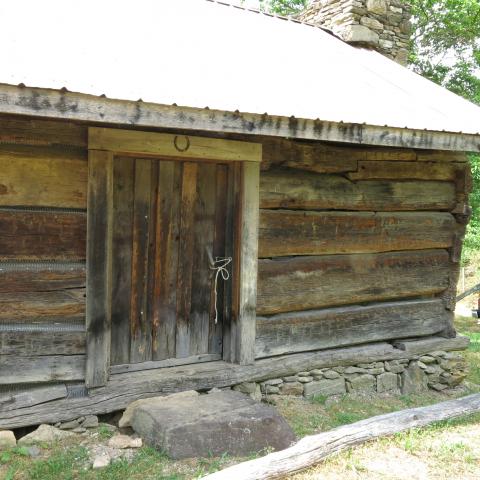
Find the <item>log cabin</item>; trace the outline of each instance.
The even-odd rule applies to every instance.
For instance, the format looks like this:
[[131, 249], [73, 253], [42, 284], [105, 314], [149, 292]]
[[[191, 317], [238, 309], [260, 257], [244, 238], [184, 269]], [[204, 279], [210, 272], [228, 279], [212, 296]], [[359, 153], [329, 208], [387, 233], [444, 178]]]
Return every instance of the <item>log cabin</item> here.
[[[48, 18], [42, 5], [33, 4], [26, 20], [17, 6], [0, 7], [11, 19], [24, 18], [28, 35], [19, 35], [15, 19], [0, 32], [5, 52], [0, 76], [0, 429], [47, 423], [123, 409], [135, 399], [190, 389], [204, 391], [216, 387], [261, 388], [263, 393], [323, 392], [325, 388], [355, 389], [359, 378], [380, 392], [393, 374], [393, 389], [419, 357], [443, 359], [446, 351], [465, 348], [465, 340], [454, 331], [453, 314], [463, 237], [469, 217], [470, 169], [466, 152], [480, 152], [480, 109], [360, 43], [353, 46], [320, 27], [207, 0], [164, 2], [140, 0], [132, 7], [119, 1], [113, 22], [107, 3], [75, 12], [75, 25], [60, 5]], [[438, 389], [460, 376], [447, 371], [430, 372], [428, 385]]]

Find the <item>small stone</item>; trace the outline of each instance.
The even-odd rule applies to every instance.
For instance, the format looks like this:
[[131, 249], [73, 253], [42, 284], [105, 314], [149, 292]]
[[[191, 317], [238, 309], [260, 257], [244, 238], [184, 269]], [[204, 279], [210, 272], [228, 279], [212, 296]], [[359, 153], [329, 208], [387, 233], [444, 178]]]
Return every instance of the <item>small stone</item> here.
[[209, 390], [208, 390], [207, 394], [216, 393], [222, 391], [219, 388], [215, 387], [213, 388]]
[[59, 428], [63, 430], [72, 430], [80, 426], [80, 422], [77, 420], [71, 420], [73, 421], [64, 422], [60, 424]]
[[328, 370], [324, 372], [323, 375], [326, 379], [335, 379], [340, 377], [340, 374], [337, 372], [333, 370]]
[[380, 374], [377, 378], [377, 392], [380, 393], [389, 392], [393, 392], [398, 390], [398, 381], [397, 374], [390, 372]]
[[279, 378], [275, 378], [277, 379], [271, 379], [264, 382], [261, 382], [266, 386], [274, 386], [281, 385], [283, 382], [283, 380]]
[[432, 352], [431, 355], [435, 357], [441, 357], [443, 358], [446, 354], [447, 356], [447, 352], [443, 351], [434, 351], [436, 352]]
[[108, 446], [112, 448], [122, 449], [131, 448], [140, 448], [142, 445], [142, 438], [133, 438], [127, 435], [118, 434], [120, 435], [116, 435], [109, 439]]
[[267, 395], [270, 394], [276, 394], [280, 393], [280, 390], [278, 386], [274, 385], [266, 385], [265, 388], [265, 392]]
[[341, 378], [329, 380], [327, 379], [318, 381], [305, 384], [304, 387], [304, 396], [308, 398], [318, 395], [329, 396], [342, 394], [346, 393], [345, 379]]
[[282, 395], [290, 395], [299, 396], [303, 395], [304, 387], [303, 383], [297, 382], [287, 382], [289, 383], [285, 383], [280, 387], [280, 391]]
[[359, 392], [369, 392], [375, 390], [375, 376], [368, 374], [360, 375], [354, 378], [350, 378], [347, 382], [347, 389], [350, 393], [352, 391]]
[[300, 372], [296, 375], [299, 376], [305, 377], [310, 375], [310, 372], [307, 372], [303, 371], [305, 372]]
[[385, 372], [385, 370], [382, 366], [381, 368], [375, 368], [367, 369], [368, 373], [372, 375], [379, 375]]
[[411, 362], [407, 369], [402, 373], [402, 389], [401, 387], [402, 394], [420, 393], [428, 389], [428, 380], [427, 376], [422, 369], [418, 366], [416, 362]]
[[13, 448], [16, 446], [16, 439], [14, 434], [13, 431], [7, 430], [2, 430], [4, 431], [0, 431], [0, 451], [8, 449]]
[[310, 372], [309, 372], [311, 376], [322, 376], [323, 374], [323, 370], [319, 369], [315, 369]]
[[422, 362], [419, 360], [418, 362], [417, 360], [417, 364], [421, 369], [425, 370], [427, 367], [427, 365], [426, 365]]
[[62, 430], [46, 424], [42, 424], [34, 431], [30, 433], [19, 439], [18, 444], [21, 445], [27, 445], [44, 442], [51, 443], [63, 440], [67, 438], [75, 437], [75, 434], [69, 431]]
[[349, 43], [358, 43], [371, 45], [376, 46], [379, 42], [379, 35], [375, 32], [367, 27], [363, 25], [349, 25], [348, 28], [342, 26], [338, 26], [333, 28], [334, 33], [339, 36], [345, 41]]
[[466, 368], [466, 364], [463, 358], [461, 356], [460, 359], [444, 359], [439, 362], [440, 367], [448, 371], [465, 370]]
[[92, 468], [97, 469], [106, 467], [110, 464], [111, 460], [110, 456], [105, 452], [104, 452], [94, 457]]
[[90, 415], [86, 416], [81, 425], [84, 428], [94, 428], [98, 427], [98, 425], [99, 421], [97, 416], [95, 415]]
[[31, 457], [38, 457], [41, 453], [41, 451], [39, 447], [35, 446], [28, 446], [30, 447], [26, 447], [28, 454]]
[[79, 433], [77, 434], [84, 433], [88, 430], [86, 428], [82, 427], [78, 427], [72, 430], [73, 433]]
[[427, 374], [432, 375], [441, 373], [441, 368], [436, 365], [428, 365], [424, 370]]
[[403, 372], [405, 368], [403, 364], [399, 363], [401, 362], [397, 360], [391, 360], [393, 361], [385, 362], [385, 367], [386, 371], [397, 374]]
[[283, 378], [284, 382], [297, 382], [298, 377], [296, 376], [288, 376]]
[[429, 387], [437, 391], [441, 391], [447, 389], [448, 387], [448, 385], [439, 383], [435, 383], [428, 386], [431, 386]]
[[309, 376], [299, 376], [298, 378], [298, 382], [303, 383], [308, 383], [313, 381], [313, 377]]
[[436, 360], [435, 358], [431, 356], [426, 355], [420, 357], [419, 361], [427, 365], [436, 362]]
[[385, 0], [367, 0], [366, 5], [368, 11], [378, 15], [385, 15], [387, 12], [387, 4]]
[[339, 367], [334, 367], [331, 369], [341, 374], [343, 374], [345, 371], [346, 367], [342, 366], [337, 366]]
[[360, 19], [360, 23], [365, 26], [371, 29], [376, 30], [383, 30], [384, 26], [381, 22], [373, 18], [369, 17], [363, 17]]
[[353, 366], [350, 366], [345, 369], [344, 373], [347, 375], [361, 373], [361, 374], [366, 373], [368, 373], [367, 369], [357, 367]]
[[401, 13], [399, 14], [403, 13], [403, 9], [399, 7], [391, 6], [390, 5], [390, 10], [395, 13]]
[[255, 393], [255, 392], [257, 388], [257, 384], [254, 382], [244, 382], [233, 387], [233, 390], [238, 391], [242, 393], [248, 394]]

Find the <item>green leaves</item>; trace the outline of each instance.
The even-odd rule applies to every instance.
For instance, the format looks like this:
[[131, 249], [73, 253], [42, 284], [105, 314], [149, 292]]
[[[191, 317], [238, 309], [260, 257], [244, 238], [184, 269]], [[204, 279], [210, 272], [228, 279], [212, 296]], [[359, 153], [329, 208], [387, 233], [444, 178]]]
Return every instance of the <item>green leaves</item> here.
[[286, 16], [295, 14], [303, 10], [308, 5], [308, 0], [260, 0], [260, 5], [262, 9], [276, 14]]

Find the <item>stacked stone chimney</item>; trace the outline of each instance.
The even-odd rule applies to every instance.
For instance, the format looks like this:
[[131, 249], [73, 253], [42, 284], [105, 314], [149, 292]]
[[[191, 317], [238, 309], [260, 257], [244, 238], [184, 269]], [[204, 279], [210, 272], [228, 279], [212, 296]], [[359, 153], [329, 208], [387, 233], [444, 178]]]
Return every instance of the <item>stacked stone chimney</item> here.
[[354, 45], [368, 46], [403, 65], [407, 63], [409, 37], [411, 28], [410, 19], [410, 8], [406, 4], [404, 0], [313, 0], [306, 10], [299, 15], [299, 20], [318, 25], [329, 29], [345, 41]]

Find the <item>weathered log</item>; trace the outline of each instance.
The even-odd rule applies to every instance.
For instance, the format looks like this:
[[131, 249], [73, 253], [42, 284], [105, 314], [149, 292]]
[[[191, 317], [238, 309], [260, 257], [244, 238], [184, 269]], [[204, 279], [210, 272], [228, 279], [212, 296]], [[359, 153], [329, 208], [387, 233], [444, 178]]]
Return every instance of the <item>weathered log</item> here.
[[439, 293], [447, 288], [449, 275], [449, 258], [447, 250], [424, 250], [420, 251], [353, 255], [332, 255], [309, 257], [296, 257], [285, 259], [259, 260], [258, 279], [257, 314], [265, 315], [283, 312], [299, 311], [324, 307], [345, 305], [371, 301], [380, 301], [401, 298], [410, 298]]
[[[106, 387], [89, 389], [88, 396], [76, 398], [62, 399], [40, 404], [34, 404], [9, 411], [0, 410], [0, 430], [42, 423], [54, 423], [58, 421], [74, 419], [87, 414], [101, 414], [123, 409], [131, 402], [137, 399], [188, 390], [206, 390], [216, 387], [226, 387], [248, 381], [253, 382], [295, 374], [300, 371], [337, 366], [343, 366], [380, 361], [408, 358], [406, 352], [395, 348], [389, 342], [281, 356], [256, 361], [253, 365], [241, 365], [223, 362], [210, 362], [194, 365], [111, 375]], [[451, 342], [452, 349], [447, 341], [443, 346], [443, 350], [459, 349], [457, 342]], [[432, 350], [420, 347], [420, 354], [427, 353]]]
[[67, 387], [63, 384], [59, 384], [55, 385], [31, 386], [26, 387], [14, 385], [13, 390], [0, 393], [0, 411], [8, 411], [45, 403], [54, 400], [61, 399], [67, 397]]
[[41, 356], [30, 356], [2, 355], [0, 358], [0, 384], [13, 384], [81, 380], [85, 378], [85, 355], [63, 355]]
[[407, 181], [373, 180], [353, 182], [339, 175], [316, 174], [299, 172], [291, 169], [274, 169], [264, 172], [261, 176], [260, 193], [260, 207], [265, 209], [272, 208], [305, 209], [317, 210], [322, 209], [372, 211], [452, 210], [455, 205], [455, 185], [449, 182], [433, 181]]
[[358, 171], [346, 173], [351, 180], [395, 179], [399, 180], [403, 179], [430, 180], [437, 180], [454, 182], [456, 179], [456, 172], [463, 167], [464, 164], [460, 164], [453, 162], [429, 162], [425, 161], [421, 162], [403, 161], [360, 161], [358, 164]]
[[54, 121], [3, 116], [0, 119], [1, 126], [0, 131], [0, 144], [10, 144], [40, 146], [52, 146], [56, 145], [82, 147], [87, 148], [87, 127], [67, 121]]
[[452, 338], [435, 337], [423, 339], [408, 339], [396, 341], [393, 343], [394, 347], [400, 349], [410, 356], [413, 355], [418, 355], [427, 350], [432, 352], [435, 351], [441, 351], [452, 348], [455, 350], [463, 350], [467, 348], [470, 342], [469, 338], [458, 334], [456, 337]]
[[441, 300], [432, 299], [378, 304], [363, 306], [356, 306], [280, 314], [265, 318], [257, 317], [256, 348], [256, 358], [263, 357], [366, 343], [391, 339], [426, 336], [441, 332], [448, 327], [453, 314], [445, 309]]
[[0, 206], [21, 206], [69, 208], [86, 209], [87, 169], [86, 152], [82, 150], [72, 150], [49, 147], [0, 146]]
[[474, 394], [469, 396], [424, 407], [414, 408], [377, 416], [315, 435], [305, 437], [290, 448], [259, 458], [238, 464], [204, 477], [209, 480], [252, 480], [284, 478], [299, 471], [312, 466], [329, 456], [333, 454], [359, 444], [378, 438], [387, 436], [407, 430], [428, 425], [434, 422], [450, 419], [474, 413], [480, 411], [480, 394]]
[[85, 353], [85, 333], [83, 325], [65, 325], [62, 329], [55, 325], [25, 325], [11, 324], [10, 326], [15, 328], [8, 329], [9, 325], [2, 325], [0, 331], [0, 355], [34, 356], [53, 355], [72, 355]]
[[76, 320], [82, 320], [85, 316], [85, 289], [71, 289], [63, 291], [6, 293], [0, 293], [0, 323], [35, 323], [39, 322], [46, 323], [56, 322], [67, 323]]
[[455, 219], [450, 213], [436, 212], [375, 213], [371, 212], [322, 212], [283, 210], [261, 210], [259, 230], [259, 258], [295, 255], [307, 255], [345, 253], [368, 253], [436, 248], [447, 248], [452, 245], [455, 229]]
[[86, 281], [86, 270], [84, 262], [72, 263], [34, 262], [0, 262], [0, 293], [19, 292], [37, 292], [60, 291], [69, 289], [84, 288]]
[[84, 212], [39, 211], [12, 210], [0, 210], [0, 259], [33, 260], [84, 260], [86, 255], [86, 216]]

